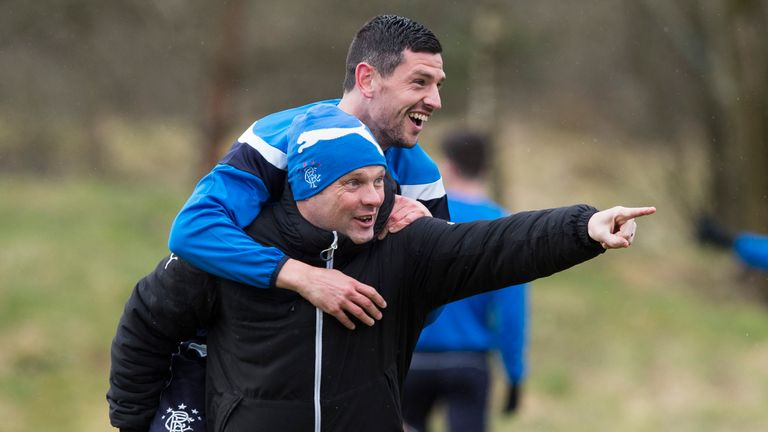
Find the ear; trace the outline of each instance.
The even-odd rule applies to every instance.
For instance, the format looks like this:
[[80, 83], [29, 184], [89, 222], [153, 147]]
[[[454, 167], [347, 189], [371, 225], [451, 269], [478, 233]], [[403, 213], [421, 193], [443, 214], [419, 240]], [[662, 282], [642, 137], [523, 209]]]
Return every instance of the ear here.
[[364, 62], [361, 62], [356, 66], [355, 75], [356, 86], [365, 98], [371, 98], [376, 89], [377, 79], [378, 74], [375, 68], [369, 64]]
[[441, 162], [439, 165], [439, 171], [444, 183], [449, 183], [458, 176], [458, 170], [454, 162], [446, 157]]

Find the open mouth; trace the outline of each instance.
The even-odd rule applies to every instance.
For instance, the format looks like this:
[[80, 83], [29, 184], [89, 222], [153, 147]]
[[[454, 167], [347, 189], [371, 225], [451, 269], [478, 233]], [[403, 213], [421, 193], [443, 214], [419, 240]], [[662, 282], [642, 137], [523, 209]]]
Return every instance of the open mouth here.
[[409, 113], [408, 116], [411, 120], [416, 126], [420, 127], [424, 126], [422, 125], [427, 122], [429, 118], [429, 115], [420, 113], [414, 113], [416, 112], [412, 113]]
[[367, 216], [361, 216], [353, 218], [355, 219], [362, 222], [366, 224], [370, 223], [373, 219], [373, 216], [369, 216], [371, 215]]

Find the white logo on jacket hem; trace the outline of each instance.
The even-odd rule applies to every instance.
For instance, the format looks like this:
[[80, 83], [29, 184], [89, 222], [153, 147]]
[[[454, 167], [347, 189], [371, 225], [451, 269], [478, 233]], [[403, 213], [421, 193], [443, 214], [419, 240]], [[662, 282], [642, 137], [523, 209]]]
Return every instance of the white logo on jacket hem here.
[[173, 253], [171, 253], [169, 259], [165, 265], [164, 268], [166, 270], [171, 262], [175, 260], [178, 260], [178, 257]]
[[183, 403], [178, 406], [178, 410], [174, 410], [171, 408], [166, 409], [166, 414], [161, 417], [165, 420], [164, 427], [170, 432], [180, 432], [195, 431], [190, 425], [196, 421], [203, 421], [197, 409], [191, 409], [190, 414], [186, 410], [187, 406]]

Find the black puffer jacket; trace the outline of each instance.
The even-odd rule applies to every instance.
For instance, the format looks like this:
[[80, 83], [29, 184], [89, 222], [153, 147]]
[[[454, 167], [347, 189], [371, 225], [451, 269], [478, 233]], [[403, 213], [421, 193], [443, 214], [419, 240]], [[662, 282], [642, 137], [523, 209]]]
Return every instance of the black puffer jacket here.
[[[598, 255], [603, 249], [588, 237], [586, 226], [595, 209], [582, 205], [556, 209], [519, 213], [503, 219], [454, 225], [439, 219], [421, 218], [399, 233], [362, 245], [355, 245], [344, 238], [339, 239], [332, 261], [334, 268], [377, 289], [388, 303], [381, 320], [371, 327], [360, 325], [352, 332], [291, 291], [279, 289], [260, 289], [208, 276], [178, 259], [164, 259], [153, 272], [138, 283], [127, 305], [112, 346], [112, 366], [108, 396], [112, 424], [124, 428], [145, 429], [154, 414], [169, 360], [179, 341], [194, 335], [196, 328], [208, 327], [207, 431], [401, 431], [400, 388], [427, 313], [437, 306], [487, 290], [522, 283], [560, 271]], [[291, 257], [320, 267], [327, 264], [320, 255], [334, 243], [334, 233], [314, 228], [302, 218], [287, 192], [281, 204], [267, 208], [246, 231], [260, 243], [277, 246]]]

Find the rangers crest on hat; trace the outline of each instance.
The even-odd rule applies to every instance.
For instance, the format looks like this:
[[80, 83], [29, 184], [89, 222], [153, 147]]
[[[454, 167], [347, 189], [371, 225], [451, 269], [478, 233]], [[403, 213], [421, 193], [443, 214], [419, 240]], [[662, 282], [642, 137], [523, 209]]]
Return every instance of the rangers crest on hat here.
[[321, 175], [317, 171], [319, 164], [315, 165], [313, 160], [308, 167], [306, 163], [304, 165], [304, 180], [309, 184], [310, 188], [317, 188], [317, 184], [321, 179]]

